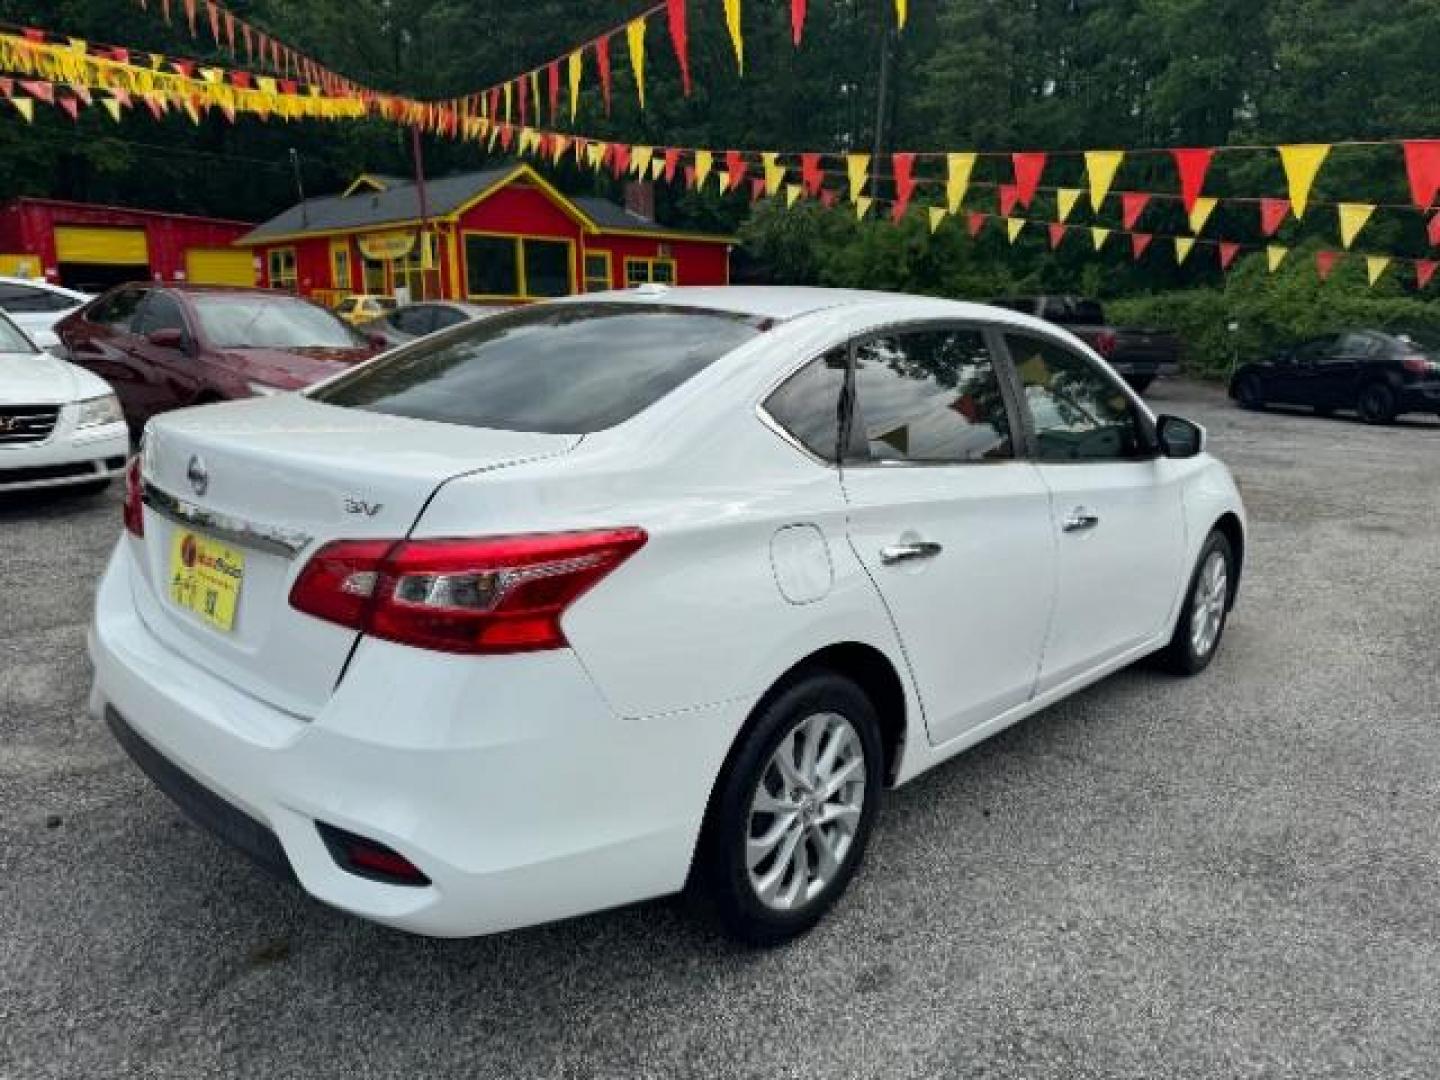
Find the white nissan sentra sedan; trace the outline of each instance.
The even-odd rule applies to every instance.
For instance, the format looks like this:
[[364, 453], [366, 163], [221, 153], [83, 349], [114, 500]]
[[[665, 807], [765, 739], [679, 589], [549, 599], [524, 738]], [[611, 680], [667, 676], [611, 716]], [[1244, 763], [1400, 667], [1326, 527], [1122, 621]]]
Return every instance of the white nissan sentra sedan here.
[[90, 707], [153, 780], [199, 821], [329, 904], [407, 930], [446, 937], [494, 932], [694, 888], [733, 935], [775, 943], [813, 926], [855, 875], [885, 790], [1149, 653], [1179, 674], [1199, 673], [1215, 655], [1240, 575], [1246, 525], [1237, 489], [1192, 422], [1153, 415], [1104, 363], [1071, 335], [1018, 313], [953, 301], [831, 290], [646, 287], [518, 309], [421, 340], [302, 393], [181, 411], [153, 419], [127, 480], [126, 527], [99, 591], [91, 648], [97, 675]]
[[0, 494], [34, 489], [67, 487], [90, 492], [101, 490], [124, 469], [130, 446], [128, 431], [118, 401], [110, 386], [97, 376], [43, 351], [2, 312], [0, 311]]

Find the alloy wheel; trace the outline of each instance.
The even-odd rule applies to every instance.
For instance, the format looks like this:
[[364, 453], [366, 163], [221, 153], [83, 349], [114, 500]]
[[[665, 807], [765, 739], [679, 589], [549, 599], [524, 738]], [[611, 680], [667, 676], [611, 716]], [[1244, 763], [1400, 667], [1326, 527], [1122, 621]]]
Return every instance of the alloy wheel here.
[[751, 801], [745, 845], [745, 859], [751, 888], [762, 904], [774, 910], [795, 911], [817, 898], [840, 873], [851, 850], [866, 802], [866, 748], [851, 721], [836, 712], [811, 714], [789, 731], [777, 746], [762, 773]]
[[1207, 657], [1218, 641], [1223, 624], [1228, 590], [1228, 570], [1226, 560], [1221, 551], [1211, 551], [1198, 575], [1192, 600], [1190, 634], [1191, 646], [1196, 657]]

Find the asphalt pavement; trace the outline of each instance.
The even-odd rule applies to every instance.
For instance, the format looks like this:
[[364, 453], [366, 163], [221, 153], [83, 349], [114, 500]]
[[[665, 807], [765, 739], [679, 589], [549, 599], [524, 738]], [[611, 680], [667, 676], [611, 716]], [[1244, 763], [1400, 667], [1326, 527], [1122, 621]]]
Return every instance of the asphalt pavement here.
[[863, 873], [825, 924], [791, 947], [759, 952], [731, 946], [669, 900], [486, 939], [436, 942], [385, 929], [336, 912], [269, 878], [186, 822], [84, 714], [90, 674], [83, 642], [95, 582], [120, 527], [119, 490], [95, 498], [33, 497], [0, 501], [0, 1076], [9, 1077], [566, 1077], [900, 1077], [1027, 1078], [1432, 1077], [1440, 1073], [1440, 508], [1440, 423], [1427, 417], [1384, 429], [1297, 413], [1242, 413], [1212, 388], [1162, 381], [1151, 400], [1209, 426], [1213, 449], [1235, 469], [1252, 517], [1249, 565], [1221, 655], [1202, 677], [1182, 682], [1139, 666], [1017, 726], [889, 796]]

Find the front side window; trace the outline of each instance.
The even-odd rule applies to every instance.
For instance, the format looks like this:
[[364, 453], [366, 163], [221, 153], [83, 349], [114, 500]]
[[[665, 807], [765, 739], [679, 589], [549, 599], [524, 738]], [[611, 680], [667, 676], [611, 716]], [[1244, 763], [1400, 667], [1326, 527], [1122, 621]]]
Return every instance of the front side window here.
[[969, 328], [891, 334], [861, 342], [855, 349], [855, 401], [853, 425], [860, 431], [869, 460], [927, 463], [972, 463], [1010, 458], [1014, 454], [1011, 427], [996, 369], [982, 333]]
[[1038, 459], [1049, 462], [1131, 460], [1152, 456], [1151, 442], [1136, 408], [1122, 388], [1086, 358], [1055, 342], [1024, 335], [1006, 334], [1006, 341], [1023, 388], [1025, 405], [1035, 433]]
[[87, 321], [107, 327], [114, 330], [128, 330], [139, 306], [146, 294], [146, 290], [133, 288], [125, 288], [97, 302], [86, 314]]
[[176, 330], [188, 335], [188, 328], [179, 302], [170, 294], [162, 292], [154, 292], [140, 311], [134, 326], [134, 332], [138, 335], [144, 336], [160, 330]]
[[774, 421], [813, 454], [833, 464], [839, 457], [841, 398], [845, 383], [848, 350], [842, 346], [808, 363], [776, 389], [764, 403], [763, 408]]
[[313, 399], [344, 407], [480, 428], [547, 433], [584, 434], [605, 430], [634, 416], [761, 332], [753, 319], [728, 313], [629, 303], [580, 303], [521, 308], [471, 323], [467, 329], [382, 358], [314, 392]]

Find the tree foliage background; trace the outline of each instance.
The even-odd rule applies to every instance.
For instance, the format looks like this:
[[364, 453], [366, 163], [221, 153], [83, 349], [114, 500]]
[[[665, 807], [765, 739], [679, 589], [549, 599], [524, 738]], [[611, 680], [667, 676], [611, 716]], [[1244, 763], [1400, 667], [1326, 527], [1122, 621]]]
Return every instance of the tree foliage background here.
[[[606, 117], [590, 69], [578, 130], [639, 143], [832, 150], [1065, 149], [1243, 145], [1440, 135], [1440, 99], [1427, 91], [1440, 43], [1440, 14], [1433, 0], [911, 0], [910, 26], [895, 35], [891, 0], [811, 0], [804, 45], [793, 49], [783, 0], [751, 0], [745, 6], [747, 73], [737, 75], [718, 0], [689, 0], [695, 93], [684, 99], [662, 19], [650, 25], [647, 111], [635, 105], [622, 38], [614, 41], [615, 104]], [[1101, 256], [1078, 234], [1053, 254], [1035, 225], [1013, 247], [997, 232], [973, 242], [955, 222], [930, 235], [920, 214], [898, 227], [808, 205], [791, 212], [730, 197], [671, 192], [661, 186], [660, 214], [672, 224], [740, 230], [745, 241], [740, 270], [760, 279], [869, 286], [978, 297], [1013, 291], [1081, 291], [1128, 300], [1123, 312], [1203, 325], [1207, 359], [1233, 344], [1214, 325], [1259, 302], [1291, 311], [1274, 319], [1245, 314], [1244, 346], [1256, 348], [1323, 324], [1337, 297], [1405, 306], [1392, 320], [1430, 318], [1429, 305], [1410, 298], [1396, 273], [1372, 293], [1352, 268], [1320, 286], [1306, 255], [1316, 245], [1336, 246], [1334, 212], [1319, 207], [1279, 237], [1298, 248], [1274, 279], [1245, 257], [1227, 280], [1201, 249], [1181, 268], [1159, 253], [1133, 265], [1121, 241]], [[382, 124], [295, 124], [127, 117], [116, 126], [98, 110], [84, 110], [78, 123], [44, 108], [33, 127], [12, 116], [0, 120], [0, 197], [31, 193], [261, 220], [295, 201], [288, 150], [298, 149], [307, 193], [331, 193], [361, 170], [411, 172], [409, 135]], [[231, 0], [231, 9], [329, 66], [369, 85], [429, 98], [470, 92], [540, 63], [647, 7], [645, 0], [538, 0], [522, 5], [485, 0]], [[93, 40], [229, 62], [190, 37], [178, 18], [172, 27], [131, 0], [0, 0], [0, 20]], [[1322, 173], [1313, 198], [1398, 203], [1409, 201], [1398, 148], [1337, 148]], [[1206, 190], [1222, 195], [1282, 195], [1286, 186], [1275, 154], [1219, 156]], [[1371, 251], [1425, 256], [1428, 247], [1420, 214], [1381, 210], [1357, 245]], [[1116, 187], [1174, 192], [1174, 168], [1159, 155], [1129, 159]], [[484, 165], [483, 147], [426, 139], [426, 165], [431, 174]], [[1259, 243], [1255, 210], [1221, 205], [1205, 235]], [[1177, 204], [1151, 203], [1144, 226], [1161, 233], [1186, 231]], [[564, 189], [609, 192], [609, 181], [565, 166], [555, 178]], [[1079, 158], [1052, 158], [1044, 183], [1078, 185], [1083, 179]], [[1005, 160], [983, 162], [976, 180], [1009, 180]], [[1042, 195], [1028, 216], [1053, 219], [1053, 198]], [[993, 194], [977, 187], [970, 202], [993, 211]]]

